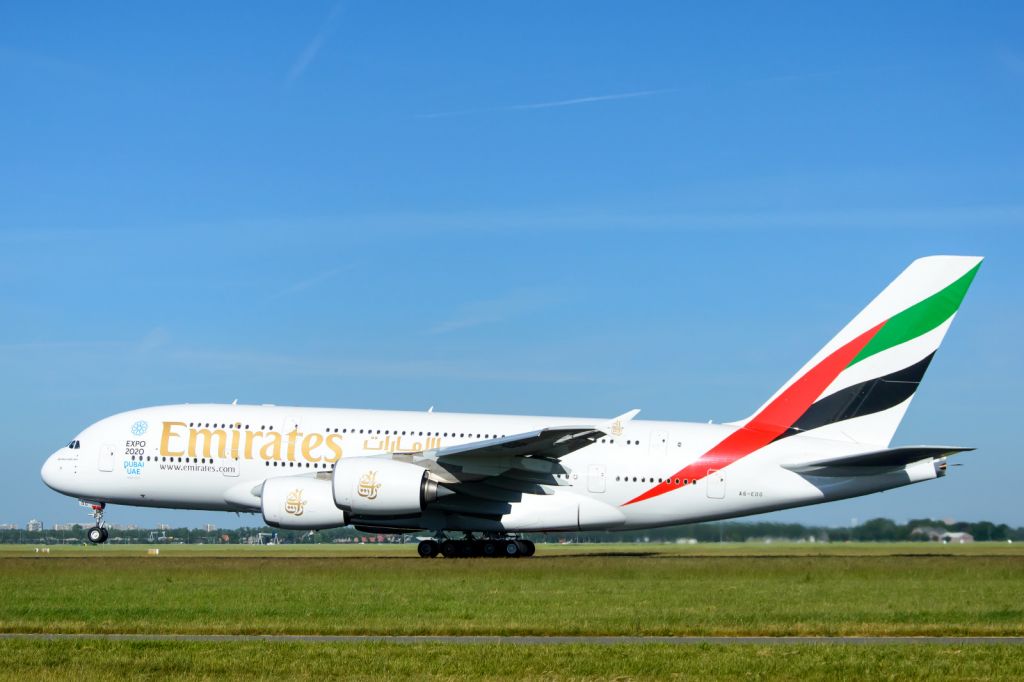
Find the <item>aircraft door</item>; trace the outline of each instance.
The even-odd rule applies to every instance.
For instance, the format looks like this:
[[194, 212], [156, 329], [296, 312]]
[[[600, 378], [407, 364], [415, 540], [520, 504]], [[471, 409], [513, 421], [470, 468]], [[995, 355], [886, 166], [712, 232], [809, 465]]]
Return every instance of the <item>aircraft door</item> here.
[[588, 469], [588, 492], [603, 493], [606, 491], [606, 473], [605, 466], [601, 465], [590, 465]]
[[111, 444], [104, 444], [100, 446], [97, 464], [100, 471], [110, 472], [114, 470], [115, 446]]
[[720, 470], [709, 470], [706, 479], [706, 493], [708, 498], [715, 499], [722, 499], [725, 497], [726, 485], [726, 479], [724, 471]]

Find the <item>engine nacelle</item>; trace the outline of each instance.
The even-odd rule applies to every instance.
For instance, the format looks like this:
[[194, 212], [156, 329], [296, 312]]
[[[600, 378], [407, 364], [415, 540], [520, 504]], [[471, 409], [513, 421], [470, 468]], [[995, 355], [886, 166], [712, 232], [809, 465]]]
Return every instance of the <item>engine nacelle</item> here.
[[358, 516], [388, 516], [418, 514], [428, 503], [437, 499], [437, 483], [429, 478], [428, 471], [422, 467], [404, 462], [367, 457], [361, 458], [343, 459], [335, 465], [333, 477], [333, 501], [338, 507]]
[[331, 480], [300, 476], [284, 476], [267, 479], [262, 485], [261, 508], [264, 520], [269, 525], [277, 528], [297, 530], [312, 530], [341, 527], [348, 524], [348, 515], [335, 505], [332, 490]]

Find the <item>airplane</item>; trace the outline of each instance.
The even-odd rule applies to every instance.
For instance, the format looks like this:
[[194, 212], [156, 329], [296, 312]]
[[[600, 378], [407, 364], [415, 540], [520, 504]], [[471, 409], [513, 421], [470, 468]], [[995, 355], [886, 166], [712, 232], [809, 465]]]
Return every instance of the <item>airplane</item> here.
[[260, 513], [267, 525], [282, 529], [312, 530], [351, 526], [360, 531], [416, 534], [420, 557], [531, 556], [536, 546], [524, 534], [595, 530], [629, 530], [725, 519], [861, 496], [946, 476], [948, 457], [974, 448], [925, 445], [890, 447], [893, 436], [981, 264], [980, 257], [934, 256], [915, 260], [751, 416], [729, 424], [639, 420], [635, 409], [611, 419], [313, 408], [228, 404], [179, 404], [128, 411], [97, 421], [47, 458], [41, 470], [42, 481], [55, 491], [79, 499], [96, 520], [86, 536], [94, 544], [108, 540], [103, 513], [108, 504], [184, 509]]

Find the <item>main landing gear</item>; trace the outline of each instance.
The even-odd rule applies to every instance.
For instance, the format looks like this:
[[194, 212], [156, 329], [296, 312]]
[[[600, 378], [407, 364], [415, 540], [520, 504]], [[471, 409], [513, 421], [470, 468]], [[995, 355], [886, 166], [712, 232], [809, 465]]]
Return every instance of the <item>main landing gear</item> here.
[[419, 556], [423, 558], [433, 558], [439, 554], [447, 558], [462, 558], [477, 557], [498, 558], [502, 557], [513, 558], [534, 556], [535, 546], [532, 541], [505, 536], [487, 537], [480, 539], [475, 538], [468, 534], [465, 539], [459, 540], [442, 537], [435, 539], [421, 541], [417, 548]]
[[109, 534], [103, 523], [103, 519], [105, 503], [99, 503], [90, 505], [92, 515], [96, 524], [87, 531], [87, 538], [90, 543], [95, 544], [101, 544], [107, 541]]

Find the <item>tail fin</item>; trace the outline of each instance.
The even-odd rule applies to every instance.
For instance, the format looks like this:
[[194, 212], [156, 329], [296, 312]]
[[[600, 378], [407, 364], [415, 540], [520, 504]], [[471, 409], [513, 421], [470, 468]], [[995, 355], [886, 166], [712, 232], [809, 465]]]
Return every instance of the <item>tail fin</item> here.
[[821, 437], [884, 446], [889, 444], [935, 352], [939, 346], [981, 264], [980, 257], [935, 256], [917, 259], [904, 271], [782, 387], [751, 417], [741, 422], [749, 428], [779, 432], [778, 438], [810, 431]]

